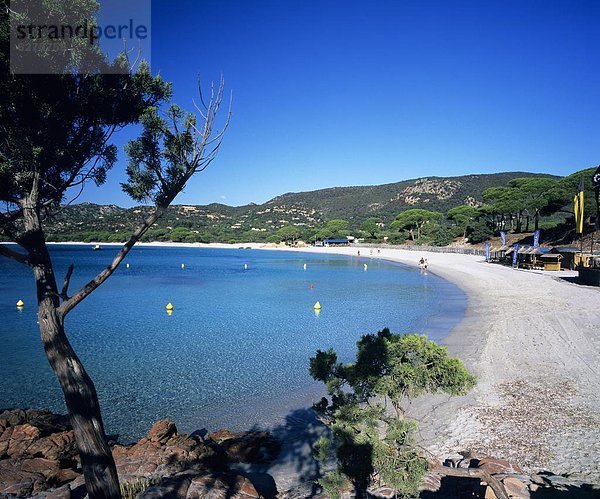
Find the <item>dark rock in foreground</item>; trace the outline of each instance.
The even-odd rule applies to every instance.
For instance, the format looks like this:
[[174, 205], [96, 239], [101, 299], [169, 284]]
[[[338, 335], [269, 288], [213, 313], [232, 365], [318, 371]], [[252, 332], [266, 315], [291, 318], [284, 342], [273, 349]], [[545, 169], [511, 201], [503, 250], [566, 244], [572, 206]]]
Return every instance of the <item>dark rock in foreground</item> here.
[[[175, 423], [167, 419], [156, 422], [146, 436], [130, 446], [114, 444], [112, 450], [122, 487], [134, 489], [143, 483], [148, 487], [141, 497], [214, 498], [246, 499], [260, 497], [251, 481], [241, 473], [229, 469], [230, 463], [266, 463], [275, 458], [279, 452], [279, 442], [267, 432], [233, 432], [221, 430], [205, 437], [178, 433]], [[0, 412], [0, 498], [33, 496], [46, 499], [83, 498], [86, 494], [73, 432], [66, 417], [58, 416], [43, 410], [17, 410]]]

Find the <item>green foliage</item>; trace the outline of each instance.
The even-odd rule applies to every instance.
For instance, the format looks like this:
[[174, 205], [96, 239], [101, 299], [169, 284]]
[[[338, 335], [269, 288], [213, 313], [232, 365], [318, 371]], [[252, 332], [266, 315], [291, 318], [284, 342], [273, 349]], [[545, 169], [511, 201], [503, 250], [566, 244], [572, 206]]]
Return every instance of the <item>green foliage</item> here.
[[494, 229], [492, 225], [489, 220], [481, 219], [474, 223], [469, 234], [469, 238], [470, 242], [474, 243], [478, 243], [486, 241], [492, 237], [494, 233]]
[[[389, 201], [405, 188], [413, 188], [417, 185], [414, 180], [400, 183], [376, 186], [329, 189], [302, 193], [285, 194], [261, 205], [252, 204], [236, 207], [213, 203], [205, 206], [171, 206], [143, 240], [169, 241], [169, 237], [159, 234], [153, 238], [154, 230], [168, 231], [181, 226], [190, 229], [201, 242], [280, 242], [281, 238], [275, 234], [279, 229], [293, 222], [301, 231], [300, 240], [313, 241], [316, 232], [324, 227], [324, 219], [345, 220], [349, 222], [342, 235], [346, 235], [351, 231], [356, 235], [364, 222], [371, 218], [386, 223], [386, 230], [378, 229], [375, 233], [376, 240], [382, 240], [385, 235], [390, 243], [401, 243], [406, 239], [406, 233], [396, 228], [390, 231], [389, 224], [399, 212], [398, 202]], [[53, 240], [82, 240], [82, 229], [114, 233], [117, 229], [121, 231], [132, 231], [149, 213], [149, 207], [140, 206], [129, 209], [85, 203], [66, 207], [49, 221], [46, 227]], [[424, 207], [444, 212], [464, 203], [466, 197], [480, 202], [482, 191], [487, 187], [505, 185], [516, 177], [526, 177], [525, 173], [504, 173], [498, 174], [458, 177], [450, 179], [438, 179], [440, 184], [453, 179], [462, 186], [449, 198], [441, 200], [431, 199]], [[420, 243], [441, 245], [447, 242], [450, 234], [455, 237], [463, 236], [463, 232], [457, 225], [445, 224], [440, 220], [424, 224]], [[493, 223], [495, 214], [486, 212], [481, 214]], [[569, 192], [567, 204], [571, 203], [573, 193]], [[322, 236], [334, 236], [331, 230]], [[437, 224], [446, 228], [433, 230]], [[531, 178], [546, 178], [538, 175]], [[588, 195], [586, 202], [591, 202]]]
[[122, 499], [134, 499], [140, 494], [144, 492], [154, 484], [154, 480], [150, 480], [143, 478], [123, 483], [120, 484]]
[[274, 236], [273, 240], [276, 242], [284, 242], [288, 244], [292, 244], [296, 241], [299, 240], [302, 235], [302, 231], [298, 227], [292, 226], [284, 226], [277, 230]]
[[349, 235], [348, 228], [349, 224], [348, 221], [341, 219], [334, 219], [328, 221], [323, 228], [320, 229], [315, 235], [316, 239], [337, 238]]
[[[332, 440], [319, 439], [314, 454], [324, 461], [331, 450], [335, 455], [338, 464], [337, 473], [325, 477], [321, 483], [329, 494], [344, 486], [343, 477], [347, 478], [353, 485], [358, 497], [364, 496], [374, 474], [378, 474], [386, 484], [396, 489], [399, 497], [410, 498], [417, 497], [418, 489], [427, 466], [425, 460], [419, 456], [414, 444], [414, 436], [417, 426], [416, 422], [404, 418], [403, 401], [428, 393], [465, 394], [475, 383], [475, 379], [458, 359], [448, 357], [446, 348], [438, 345], [417, 334], [397, 335], [385, 329], [374, 335], [365, 335], [357, 342], [356, 362], [348, 364], [340, 363], [334, 350], [320, 351], [311, 359], [309, 371], [312, 377], [326, 384], [329, 398], [324, 398], [314, 406], [315, 412], [331, 427]], [[386, 408], [388, 403], [394, 408], [393, 416]]]
[[374, 239], [376, 237], [376, 233], [380, 230], [380, 226], [378, 225], [382, 222], [379, 219], [373, 217], [366, 219], [361, 226], [361, 230], [362, 230], [368, 234], [370, 238]]
[[343, 490], [350, 488], [348, 479], [338, 471], [333, 471], [331, 472], [327, 472], [324, 477], [318, 480], [317, 483], [322, 486], [325, 497], [332, 499], [340, 499]]
[[[404, 211], [398, 214], [390, 226], [394, 229], [401, 230], [408, 230], [412, 240], [418, 240], [421, 236], [421, 231], [425, 224], [439, 220], [443, 217], [441, 213], [422, 209], [415, 209], [417, 208]], [[417, 235], [415, 239], [414, 232], [416, 229]]]
[[480, 214], [478, 208], [468, 205], [462, 205], [457, 207], [450, 209], [447, 214], [448, 218], [454, 221], [457, 225], [463, 232], [463, 237], [466, 237], [468, 229], [472, 227], [475, 220]]

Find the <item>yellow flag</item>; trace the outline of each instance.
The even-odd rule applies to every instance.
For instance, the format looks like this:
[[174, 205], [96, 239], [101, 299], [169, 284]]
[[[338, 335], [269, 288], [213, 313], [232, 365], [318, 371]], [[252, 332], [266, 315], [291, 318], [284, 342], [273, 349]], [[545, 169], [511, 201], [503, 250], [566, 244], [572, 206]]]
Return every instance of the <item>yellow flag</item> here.
[[584, 208], [584, 182], [583, 177], [581, 177], [579, 186], [578, 191], [573, 200], [574, 204], [574, 213], [575, 217], [576, 233], [583, 234]]

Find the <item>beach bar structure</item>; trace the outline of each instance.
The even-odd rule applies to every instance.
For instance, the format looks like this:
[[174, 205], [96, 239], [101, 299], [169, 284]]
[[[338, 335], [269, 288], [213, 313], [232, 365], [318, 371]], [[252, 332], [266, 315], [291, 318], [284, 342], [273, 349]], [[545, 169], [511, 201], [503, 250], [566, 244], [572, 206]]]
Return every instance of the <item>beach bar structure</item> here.
[[499, 247], [494, 247], [490, 248], [490, 261], [493, 262], [497, 262], [501, 261], [505, 258], [506, 254], [506, 253], [509, 248], [508, 246], [503, 246]]
[[336, 246], [349, 245], [350, 240], [346, 237], [342, 237], [344, 238], [328, 238], [323, 240], [323, 245], [326, 246]]
[[552, 253], [551, 251], [539, 257], [543, 263], [544, 267], [543, 267], [545, 271], [561, 271], [561, 261], [563, 260], [563, 256], [558, 253]]

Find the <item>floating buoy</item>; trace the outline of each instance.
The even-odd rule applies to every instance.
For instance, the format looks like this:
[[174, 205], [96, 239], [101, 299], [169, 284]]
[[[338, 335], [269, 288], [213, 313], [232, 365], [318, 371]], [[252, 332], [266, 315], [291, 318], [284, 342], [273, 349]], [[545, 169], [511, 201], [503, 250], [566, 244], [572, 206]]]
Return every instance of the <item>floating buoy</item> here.
[[185, 264], [183, 262], [181, 265], [182, 270], [183, 269], [185, 268]]
[[365, 262], [364, 266], [364, 270], [367, 271], [368, 267], [368, 266]]
[[310, 284], [310, 289], [314, 289], [314, 284]]
[[308, 264], [304, 263], [303, 268], [305, 271], [307, 269], [307, 265]]
[[166, 310], [168, 311], [172, 311], [174, 308], [174, 306], [169, 302], [166, 306]]
[[168, 316], [171, 316], [173, 314], [173, 310], [166, 310]]
[[128, 263], [126, 263], [126, 268], [129, 268], [130, 266], [130, 264]]
[[320, 310], [321, 309], [321, 305], [319, 301], [317, 301], [314, 305], [314, 309], [316, 310]]
[[247, 270], [248, 268], [248, 264], [244, 264], [244, 269]]
[[20, 299], [19, 299], [16, 304], [17, 307], [20, 308], [24, 307], [24, 302]]

